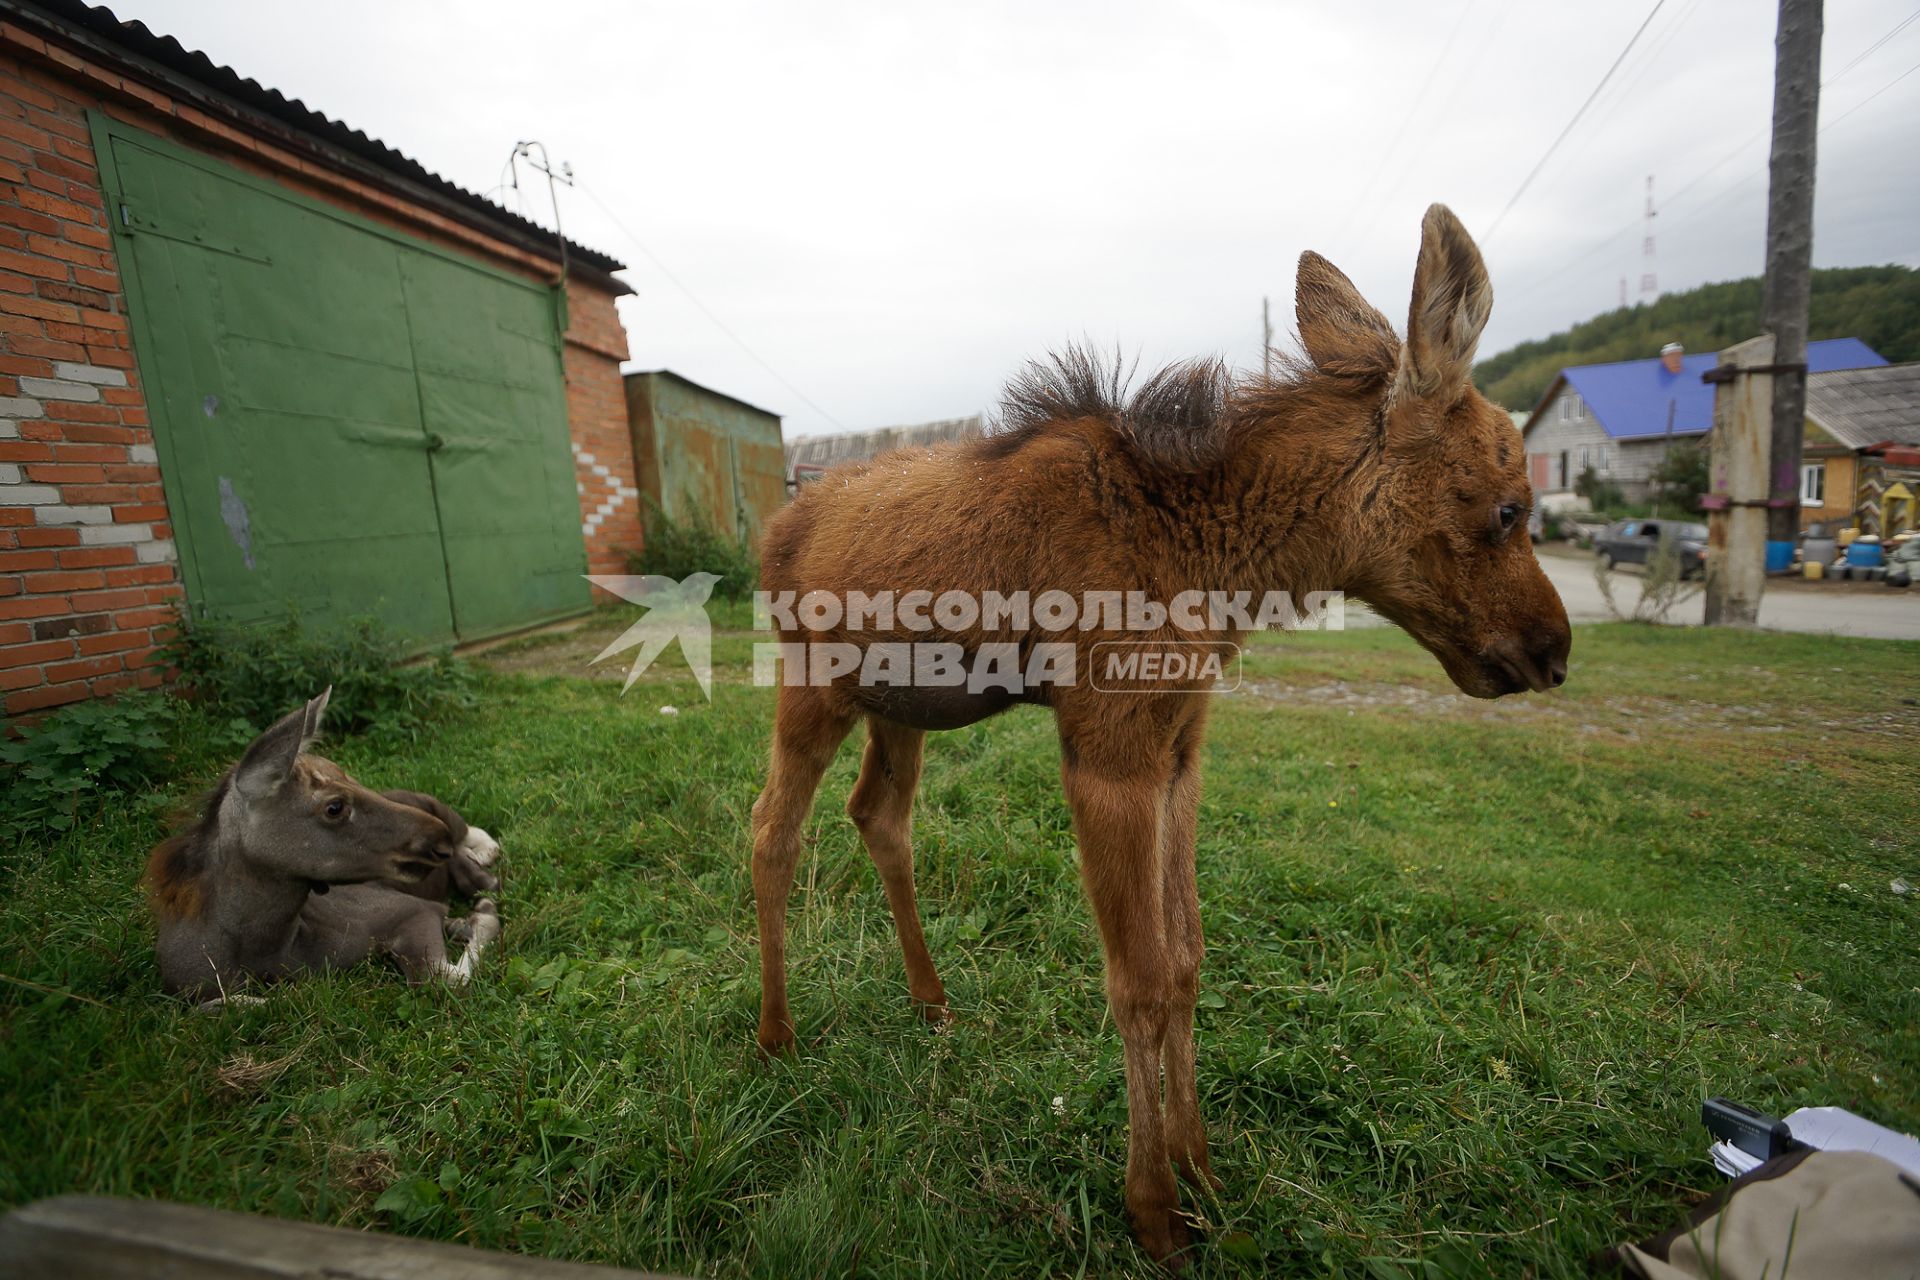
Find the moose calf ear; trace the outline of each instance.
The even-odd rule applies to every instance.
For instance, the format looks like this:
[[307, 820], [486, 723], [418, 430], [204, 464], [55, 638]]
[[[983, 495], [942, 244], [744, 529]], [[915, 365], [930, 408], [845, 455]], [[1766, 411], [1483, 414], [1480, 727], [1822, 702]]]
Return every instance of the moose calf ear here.
[[1367, 302], [1347, 276], [1321, 255], [1308, 250], [1300, 256], [1296, 274], [1296, 320], [1303, 348], [1318, 368], [1356, 372], [1376, 364], [1383, 373], [1393, 366], [1399, 343], [1387, 318]]
[[331, 684], [317, 696], [308, 702], [304, 709], [303, 738], [303, 746], [319, 736], [322, 720], [331, 696]]
[[330, 687], [319, 696], [279, 720], [251, 743], [235, 771], [235, 783], [244, 798], [257, 801], [273, 794], [290, 775], [302, 750], [317, 734], [331, 691]]
[[1406, 341], [1400, 353], [1394, 392], [1394, 400], [1456, 396], [1468, 386], [1477, 343], [1492, 308], [1492, 288], [1481, 255], [1460, 220], [1443, 204], [1432, 204], [1424, 218]]

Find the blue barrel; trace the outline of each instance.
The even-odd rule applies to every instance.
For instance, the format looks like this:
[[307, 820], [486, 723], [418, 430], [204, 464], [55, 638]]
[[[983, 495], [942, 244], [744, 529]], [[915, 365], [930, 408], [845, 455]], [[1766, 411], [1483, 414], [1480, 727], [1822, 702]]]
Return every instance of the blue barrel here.
[[1852, 566], [1863, 567], [1877, 567], [1884, 564], [1884, 550], [1878, 541], [1869, 542], [1862, 538], [1850, 544], [1846, 552], [1846, 563]]
[[1765, 562], [1765, 572], [1770, 574], [1785, 573], [1792, 567], [1795, 544], [1790, 541], [1774, 541], [1770, 540], [1766, 543]]

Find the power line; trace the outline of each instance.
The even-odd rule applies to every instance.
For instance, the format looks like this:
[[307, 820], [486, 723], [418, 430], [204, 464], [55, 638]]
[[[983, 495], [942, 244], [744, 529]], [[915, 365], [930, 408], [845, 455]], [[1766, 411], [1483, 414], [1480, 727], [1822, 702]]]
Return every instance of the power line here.
[[[1506, 0], [1494, 11], [1483, 28], [1477, 32], [1469, 55], [1460, 67], [1449, 93], [1431, 109], [1418, 113], [1420, 127], [1408, 136], [1411, 144], [1409, 155], [1419, 155], [1426, 149], [1424, 143], [1453, 116], [1453, 109], [1461, 94], [1473, 81], [1473, 72], [1495, 40], [1516, 0]], [[1377, 198], [1361, 213], [1359, 222], [1353, 226], [1348, 238], [1353, 244], [1365, 243], [1369, 232], [1406, 180], [1411, 165], [1402, 163]]]
[[1620, 67], [1667, 0], [1656, 0], [1655, 4], [1606, 73], [1523, 181], [1481, 238], [1482, 245], [1488, 242], [1560, 146], [1573, 130]]
[[[1636, 218], [1632, 223], [1625, 224], [1545, 275], [1536, 278], [1517, 296], [1522, 299], [1537, 293], [1543, 286], [1612, 246], [1623, 236], [1640, 225], [1642, 219]], [[1663, 211], [1670, 210], [1706, 179], [1737, 158], [1768, 133], [1767, 128], [1752, 135], [1668, 196], [1662, 204]], [[1823, 91], [1850, 73], [1900, 32], [1920, 18], [1919, 10], [1884, 33], [1840, 69], [1822, 81]], [[1840, 122], [1920, 68], [1917, 64], [1822, 127], [1822, 133]], [[1704, 208], [1717, 203], [1727, 195], [1743, 187], [1766, 168], [1764, 166], [1731, 184], [1709, 200]]]
[[1604, 97], [1590, 125], [1597, 131], [1617, 112], [1623, 103], [1634, 100], [1636, 92], [1701, 5], [1704, 0], [1689, 0], [1688, 6], [1674, 14], [1666, 26], [1650, 41], [1636, 64], [1630, 64], [1631, 76], [1622, 78], [1611, 94]]
[[1400, 125], [1368, 179], [1336, 226], [1344, 228], [1350, 226], [1378, 181], [1385, 172], [1434, 84], [1477, 0], [1467, 0], [1412, 102], [1403, 114]]
[[1920, 18], [1920, 11], [1916, 11], [1903, 20], [1859, 54], [1831, 78], [1823, 83], [1823, 87], [1851, 70], [1907, 27]]
[[637, 235], [593, 190], [576, 181], [576, 189], [581, 191], [674, 286], [681, 291], [710, 322], [783, 386], [816, 413], [843, 432], [849, 429], [809, 397], [758, 353], [694, 293]]
[[[1522, 299], [1532, 296], [1548, 283], [1611, 247], [1624, 235], [1638, 227], [1642, 219], [1636, 218], [1634, 222], [1624, 225], [1546, 274], [1535, 278], [1516, 297]], [[1761, 166], [1720, 190], [1678, 222], [1667, 225], [1683, 225], [1736, 192], [1767, 171], [1767, 164]], [[1832, 120], [1822, 125], [1818, 133], [1822, 135], [1916, 72], [1920, 72], [1920, 63], [1916, 63]], [[1668, 213], [1684, 193], [1696, 187], [1702, 179], [1734, 159], [1749, 144], [1742, 144], [1742, 148], [1725, 156], [1663, 203], [1662, 213]]]

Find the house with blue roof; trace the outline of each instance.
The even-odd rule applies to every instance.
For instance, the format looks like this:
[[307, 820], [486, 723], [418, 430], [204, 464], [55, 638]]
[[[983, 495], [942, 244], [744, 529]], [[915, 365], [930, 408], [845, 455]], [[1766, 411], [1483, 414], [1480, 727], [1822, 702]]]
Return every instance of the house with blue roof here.
[[[1700, 377], [1718, 363], [1718, 353], [1688, 354], [1672, 343], [1657, 358], [1563, 368], [1522, 427], [1533, 489], [1540, 496], [1571, 495], [1580, 476], [1591, 469], [1598, 478], [1616, 484], [1630, 501], [1644, 501], [1650, 494], [1650, 478], [1676, 440], [1702, 441], [1712, 425], [1714, 389]], [[1838, 371], [1885, 366], [1888, 362], [1859, 339], [1850, 337], [1808, 343], [1810, 397], [1821, 375]]]

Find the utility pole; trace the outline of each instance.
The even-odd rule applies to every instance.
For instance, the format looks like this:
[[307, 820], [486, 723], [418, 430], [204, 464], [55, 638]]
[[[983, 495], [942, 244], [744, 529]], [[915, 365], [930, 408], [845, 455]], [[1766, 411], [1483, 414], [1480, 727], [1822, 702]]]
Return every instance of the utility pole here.
[[1705, 569], [1705, 620], [1708, 625], [1756, 626], [1764, 581], [1769, 479], [1770, 417], [1774, 393], [1775, 342], [1772, 335], [1764, 334], [1721, 352], [1718, 367], [1704, 376], [1715, 388], [1713, 423], [1709, 438], [1711, 491], [1701, 502], [1709, 514], [1709, 535]]
[[1780, 0], [1776, 45], [1776, 67], [1762, 326], [1775, 337], [1776, 376], [1773, 383], [1771, 471], [1767, 556], [1769, 568], [1786, 568], [1799, 532], [1800, 480], [1806, 396], [1806, 370], [1823, 0]]
[[1720, 366], [1706, 377], [1717, 385], [1712, 436], [1712, 493], [1701, 504], [1711, 512], [1704, 619], [1710, 625], [1755, 625], [1767, 570], [1788, 568], [1799, 529], [1799, 490], [1806, 393], [1806, 361], [1822, 14], [1822, 0], [1779, 0], [1762, 336], [1722, 352]]
[[1273, 333], [1270, 318], [1270, 299], [1263, 295], [1262, 304], [1262, 328], [1263, 332], [1262, 351], [1263, 374], [1270, 382], [1272, 375], [1272, 355]]

